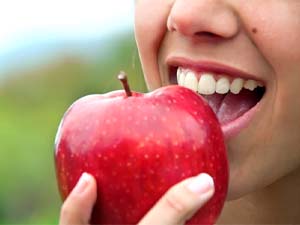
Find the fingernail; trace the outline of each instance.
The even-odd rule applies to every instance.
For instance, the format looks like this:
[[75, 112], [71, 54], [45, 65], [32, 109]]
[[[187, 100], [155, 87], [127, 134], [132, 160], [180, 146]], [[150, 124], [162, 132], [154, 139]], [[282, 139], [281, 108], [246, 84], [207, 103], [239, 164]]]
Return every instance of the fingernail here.
[[187, 188], [192, 192], [198, 194], [204, 194], [212, 190], [214, 186], [214, 182], [211, 176], [205, 173], [203, 173], [199, 175], [191, 180], [191, 182], [187, 184]]
[[83, 173], [80, 178], [77, 184], [74, 189], [74, 191], [76, 194], [80, 194], [81, 193], [85, 190], [88, 185], [90, 181], [91, 177], [88, 173]]

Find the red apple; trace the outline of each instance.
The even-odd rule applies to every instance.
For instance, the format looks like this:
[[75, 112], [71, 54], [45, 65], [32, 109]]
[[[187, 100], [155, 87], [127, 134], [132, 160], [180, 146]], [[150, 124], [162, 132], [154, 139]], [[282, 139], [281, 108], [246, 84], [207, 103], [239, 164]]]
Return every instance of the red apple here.
[[213, 224], [220, 213], [226, 197], [228, 184], [228, 165], [223, 136], [218, 120], [210, 107], [199, 95], [186, 88], [174, 85], [161, 88], [146, 94], [131, 92], [127, 86], [125, 91], [116, 91], [101, 95], [90, 95], [77, 100], [67, 111], [61, 123], [57, 134], [55, 148], [55, 157], [57, 177], [62, 198], [65, 199], [74, 187], [83, 172], [87, 172], [93, 175], [97, 181], [97, 201], [94, 208], [91, 223], [96, 224], [136, 224], [170, 187], [184, 179], [205, 172], [213, 177], [215, 184], [215, 193], [211, 200], [201, 209], [194, 216], [188, 223], [195, 224]]

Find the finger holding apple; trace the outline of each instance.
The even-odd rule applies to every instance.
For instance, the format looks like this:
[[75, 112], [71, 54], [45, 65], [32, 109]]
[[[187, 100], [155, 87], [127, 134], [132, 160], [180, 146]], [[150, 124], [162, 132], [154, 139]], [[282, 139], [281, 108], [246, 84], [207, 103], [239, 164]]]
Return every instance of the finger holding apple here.
[[214, 192], [214, 185], [213, 180], [208, 174], [202, 173], [197, 176], [190, 178], [188, 178], [170, 188], [167, 192], [146, 215], [138, 225], [148, 225], [152, 224], [161, 225], [177, 225], [184, 224], [213, 196]]
[[[91, 222], [97, 224], [136, 224], [154, 205], [173, 186], [190, 177], [196, 176], [200, 173], [207, 173], [212, 177], [214, 184], [214, 195], [192, 218], [188, 223], [213, 224], [220, 213], [226, 197], [228, 182], [228, 165], [223, 136], [220, 126], [214, 113], [205, 101], [191, 90], [177, 86], [167, 86], [146, 94], [131, 92], [123, 75], [124, 91], [116, 91], [101, 95], [91, 95], [80, 99], [73, 104], [66, 113], [62, 121], [57, 135], [55, 149], [55, 157], [57, 176], [60, 190], [63, 200], [69, 195], [82, 173], [87, 172], [93, 175], [98, 183], [97, 200], [93, 212]], [[202, 205], [203, 201], [197, 205], [199, 209]], [[194, 204], [191, 208], [197, 208]], [[159, 208], [161, 204], [157, 203]]]
[[95, 179], [89, 174], [83, 173], [80, 178], [76, 185], [72, 191], [64, 202], [61, 208], [60, 216], [59, 225], [69, 225], [74, 224], [81, 225], [85, 225], [89, 224], [92, 212], [93, 207], [95, 203], [97, 196], [97, 188]]
[[[207, 174], [204, 173], [194, 177], [186, 179], [170, 188], [167, 192], [144, 217], [139, 223], [139, 225], [155, 224], [158, 225], [166, 225], [183, 224], [193, 216], [195, 212], [201, 208], [212, 196], [214, 192], [214, 186], [212, 178]], [[96, 200], [96, 181], [92, 176], [86, 173], [83, 173], [78, 182], [65, 201], [61, 209], [61, 214], [59, 224], [60, 225], [74, 224], [83, 225], [89, 224], [91, 216], [92, 209]]]

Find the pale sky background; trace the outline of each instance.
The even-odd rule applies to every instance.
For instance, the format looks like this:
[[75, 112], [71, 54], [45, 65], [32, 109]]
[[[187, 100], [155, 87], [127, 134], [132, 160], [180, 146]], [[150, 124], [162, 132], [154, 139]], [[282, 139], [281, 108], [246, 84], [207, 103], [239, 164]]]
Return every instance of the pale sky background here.
[[98, 38], [110, 32], [122, 29], [133, 29], [134, 0], [0, 0], [0, 70], [1, 68], [1, 62], [5, 62], [6, 57], [27, 47], [31, 47], [40, 42], [47, 42], [47, 39], [52, 40], [64, 40], [79, 41]]

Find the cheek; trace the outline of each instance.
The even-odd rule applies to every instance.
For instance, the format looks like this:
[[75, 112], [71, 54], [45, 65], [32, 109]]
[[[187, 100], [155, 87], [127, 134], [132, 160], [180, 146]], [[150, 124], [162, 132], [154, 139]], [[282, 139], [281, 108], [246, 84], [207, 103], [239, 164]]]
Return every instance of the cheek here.
[[293, 69], [297, 65], [299, 65], [300, 59], [300, 50], [299, 46], [300, 38], [300, 1], [296, 0], [273, 0], [269, 1], [260, 1], [259, 3], [260, 7], [252, 8], [249, 11], [249, 8], [245, 9], [247, 18], [243, 21], [248, 21], [247, 26], [252, 33], [253, 29], [256, 29], [256, 33], [252, 35], [254, 42], [259, 50], [271, 65], [276, 73], [282, 70], [285, 65]]
[[141, 0], [137, 2], [135, 10], [135, 34], [138, 48], [143, 69], [147, 85], [149, 89], [155, 89], [161, 86], [160, 77], [158, 73], [157, 56], [160, 45], [166, 31], [166, 23], [173, 1], [167, 0], [162, 1], [160, 0]]
[[300, 1], [296, 0], [274, 0], [275, 3], [268, 8], [268, 14], [258, 11], [258, 15], [261, 32], [257, 34], [257, 38], [256, 43], [263, 54], [274, 70], [276, 86], [274, 89], [275, 96], [274, 97], [274, 117], [278, 118], [278, 122], [283, 129], [287, 132], [293, 130], [298, 134], [300, 130], [299, 122], [300, 104], [300, 99], [296, 96], [300, 95], [299, 83], [300, 85], [300, 49], [299, 45], [300, 41]]
[[[250, 29], [257, 28], [257, 33], [252, 35], [253, 41], [260, 52], [273, 69], [274, 75], [272, 82], [275, 85], [271, 88], [275, 94], [274, 114], [278, 115], [279, 118], [296, 118], [295, 114], [300, 112], [300, 101], [298, 97], [300, 94], [299, 83], [300, 85], [300, 49], [299, 45], [300, 41], [300, 0], [273, 0], [271, 5], [266, 1], [261, 1], [261, 6], [256, 9], [247, 10], [245, 21], [248, 21], [247, 27]], [[292, 124], [285, 123], [290, 126]]]
[[[265, 1], [257, 0], [258, 7], [249, 8], [248, 4], [241, 13], [246, 27], [251, 36], [253, 42], [257, 48], [272, 68], [275, 76], [269, 76], [270, 82], [273, 78], [275, 86], [269, 88], [274, 94], [269, 100], [272, 102], [270, 115], [266, 115], [265, 120], [270, 122], [253, 133], [256, 138], [254, 140], [247, 136], [241, 137], [239, 141], [229, 146], [233, 149], [238, 149], [249, 148], [248, 154], [238, 154], [232, 161], [232, 178], [231, 197], [234, 198], [268, 185], [276, 180], [289, 173], [300, 165], [300, 116], [300, 90], [299, 86], [300, 82], [300, 47], [298, 47], [300, 42], [300, 0], [273, 0]], [[253, 33], [253, 28], [256, 28], [256, 33]]]

